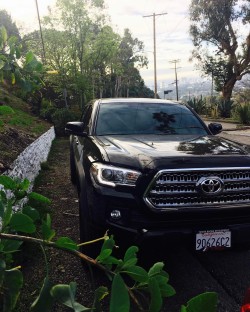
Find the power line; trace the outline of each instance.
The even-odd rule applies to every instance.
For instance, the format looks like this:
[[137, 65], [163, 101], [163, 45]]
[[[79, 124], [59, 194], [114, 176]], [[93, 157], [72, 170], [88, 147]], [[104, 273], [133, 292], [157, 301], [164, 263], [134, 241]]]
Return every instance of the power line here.
[[155, 17], [158, 16], [162, 15], [166, 15], [168, 13], [163, 13], [157, 14], [153, 13], [152, 15], [143, 16], [144, 18], [147, 17], [153, 17], [153, 34], [154, 50], [154, 96], [156, 99], [157, 95], [157, 75], [156, 71], [157, 73], [156, 66], [156, 38], [155, 21]]
[[177, 69], [179, 69], [180, 67], [177, 68], [176, 65], [176, 64], [180, 62], [180, 60], [178, 59], [170, 61], [169, 62], [174, 64], [175, 76], [175, 82], [174, 82], [176, 86], [176, 98], [177, 102], [179, 100], [178, 89], [178, 84], [177, 73]]

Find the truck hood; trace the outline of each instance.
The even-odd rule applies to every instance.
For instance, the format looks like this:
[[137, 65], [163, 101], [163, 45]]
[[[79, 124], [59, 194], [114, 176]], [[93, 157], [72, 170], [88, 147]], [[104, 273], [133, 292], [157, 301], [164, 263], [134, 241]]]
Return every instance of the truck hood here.
[[[230, 166], [244, 166], [244, 164], [250, 166], [250, 146], [244, 146], [232, 141], [216, 136], [202, 136], [184, 135], [186, 136], [172, 135], [115, 135], [111, 136], [98, 136], [97, 139], [105, 150], [109, 161], [114, 164], [120, 164], [141, 169], [146, 167], [151, 168], [175, 168], [177, 165], [183, 167], [200, 167], [209, 166], [209, 163], [224, 167], [230, 163]], [[230, 161], [227, 157], [230, 156]], [[214, 159], [216, 157], [216, 163]]]

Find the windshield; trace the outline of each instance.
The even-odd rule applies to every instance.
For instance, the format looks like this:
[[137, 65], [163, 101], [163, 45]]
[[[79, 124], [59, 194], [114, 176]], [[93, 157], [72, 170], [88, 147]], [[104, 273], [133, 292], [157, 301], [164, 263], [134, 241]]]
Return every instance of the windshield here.
[[178, 104], [146, 103], [104, 103], [106, 104], [101, 104], [96, 125], [96, 135], [109, 135], [120, 134], [124, 135], [129, 134], [167, 134], [171, 135], [178, 134], [185, 134], [206, 135], [207, 132], [197, 117], [186, 107]]

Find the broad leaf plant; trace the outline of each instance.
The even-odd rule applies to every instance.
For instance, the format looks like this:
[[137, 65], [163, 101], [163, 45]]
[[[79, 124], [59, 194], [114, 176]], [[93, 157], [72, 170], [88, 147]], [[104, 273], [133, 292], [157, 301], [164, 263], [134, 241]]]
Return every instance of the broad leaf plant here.
[[[46, 266], [46, 275], [40, 293], [31, 305], [30, 310], [34, 312], [47, 312], [52, 311], [52, 306], [56, 302], [69, 308], [76, 312], [85, 311], [101, 311], [101, 301], [109, 295], [109, 312], [127, 312], [134, 308], [139, 311], [157, 312], [161, 310], [164, 298], [175, 295], [175, 290], [169, 283], [169, 275], [164, 269], [164, 262], [157, 262], [147, 271], [139, 265], [137, 256], [138, 246], [130, 246], [121, 260], [112, 255], [115, 244], [114, 237], [106, 235], [102, 238], [103, 244], [100, 253], [96, 259], [91, 258], [79, 251], [79, 245], [68, 237], [60, 237], [55, 239], [56, 232], [51, 228], [51, 218], [49, 214], [43, 215], [29, 203], [36, 201], [41, 205], [50, 205], [49, 199], [37, 193], [28, 191], [30, 184], [27, 179], [21, 181], [2, 175], [0, 179], [0, 215], [1, 220], [0, 243], [0, 296], [1, 312], [7, 312], [14, 311], [23, 285], [23, 276], [21, 266], [12, 267], [15, 252], [20, 251], [23, 243], [27, 242], [39, 244], [43, 250]], [[101, 286], [96, 289], [91, 307], [87, 307], [76, 301], [77, 284], [73, 281], [69, 284], [61, 284], [53, 285], [50, 279], [46, 254], [47, 248], [56, 248], [72, 254], [93, 267], [102, 270], [111, 282], [111, 289]], [[181, 312], [215, 312], [217, 303], [217, 293], [208, 292], [191, 299], [186, 305], [181, 307]]]

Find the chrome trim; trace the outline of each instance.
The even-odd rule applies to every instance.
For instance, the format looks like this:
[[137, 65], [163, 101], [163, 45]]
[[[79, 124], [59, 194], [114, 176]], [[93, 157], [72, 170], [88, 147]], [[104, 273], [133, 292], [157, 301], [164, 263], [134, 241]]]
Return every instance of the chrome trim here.
[[224, 182], [218, 177], [214, 176], [210, 176], [208, 177], [201, 177], [196, 184], [196, 188], [202, 193], [205, 195], [210, 196], [218, 195], [222, 193], [224, 189]]
[[[193, 194], [196, 192], [192, 188], [196, 187], [197, 182], [201, 179], [201, 177], [191, 180], [175, 181], [172, 183], [168, 181], [156, 182], [159, 177], [164, 174], [168, 174], [175, 173], [178, 175], [181, 173], [193, 173], [200, 172], [205, 175], [207, 171], [210, 172], [212, 177], [216, 176], [216, 172], [225, 172], [225, 174], [229, 173], [233, 171], [250, 171], [250, 167], [213, 167], [209, 168], [189, 168], [167, 169], [161, 170], [157, 172], [149, 184], [145, 191], [143, 195], [143, 199], [146, 204], [149, 208], [155, 212], [172, 211], [195, 209], [195, 210], [200, 209], [206, 205], [211, 209], [230, 208], [237, 206], [249, 206], [250, 200], [246, 199], [247, 200], [237, 201], [232, 198], [231, 203], [209, 202], [209, 198], [210, 196], [206, 196], [207, 200], [207, 203], [203, 202], [201, 204], [197, 203], [192, 204], [192, 202], [188, 203], [180, 204], [174, 207], [175, 203], [174, 202], [173, 207], [167, 206], [169, 207], [160, 206], [156, 207], [150, 200], [148, 197], [149, 193], [158, 195], [162, 194], [166, 194], [166, 191], [162, 190], [157, 191], [151, 190], [153, 186], [165, 187], [170, 186], [169, 187], [173, 186], [173, 183], [175, 184], [175, 188], [178, 188], [178, 184], [184, 187], [191, 187], [181, 194], [181, 191], [176, 190], [172, 190], [171, 193], [175, 197], [177, 198], [178, 194], [183, 195]], [[235, 187], [235, 185], [230, 186], [224, 185], [223, 195], [224, 194], [230, 197], [230, 193], [235, 192], [241, 192], [249, 195], [250, 185], [250, 172], [248, 177], [242, 177], [239, 181], [239, 186]], [[222, 182], [232, 183], [237, 181], [231, 177], [226, 177], [225, 179], [221, 178]], [[231, 195], [236, 197], [240, 195], [236, 193]], [[241, 186], [245, 183], [245, 187]], [[181, 201], [181, 195], [180, 198]]]

